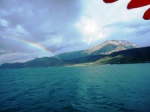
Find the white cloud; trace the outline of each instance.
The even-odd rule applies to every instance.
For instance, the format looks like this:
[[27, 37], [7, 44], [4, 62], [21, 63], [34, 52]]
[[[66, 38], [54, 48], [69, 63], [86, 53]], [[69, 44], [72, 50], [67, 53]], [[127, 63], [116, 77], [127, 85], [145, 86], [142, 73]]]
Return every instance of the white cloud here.
[[77, 23], [76, 24], [76, 28], [79, 29], [82, 35], [82, 41], [88, 44], [89, 46], [92, 42], [93, 43], [103, 38], [104, 38], [104, 34], [101, 32], [101, 28], [100, 28], [98, 23], [95, 21], [91, 19], [84, 17]]
[[8, 22], [6, 20], [2, 19], [0, 19], [0, 25], [4, 27], [7, 27], [8, 26]]

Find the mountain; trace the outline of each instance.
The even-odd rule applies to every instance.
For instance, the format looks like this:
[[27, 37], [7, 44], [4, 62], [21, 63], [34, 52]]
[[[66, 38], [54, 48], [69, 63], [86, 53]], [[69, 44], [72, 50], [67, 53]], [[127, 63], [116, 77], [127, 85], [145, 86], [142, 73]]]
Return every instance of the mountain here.
[[100, 44], [90, 49], [77, 51], [69, 52], [60, 54], [55, 56], [56, 57], [58, 57], [65, 60], [68, 59], [66, 60], [70, 59], [79, 58], [92, 55], [107, 54], [111, 54], [111, 53], [119, 51], [124, 50], [135, 48], [138, 48], [138, 46], [135, 46], [137, 45], [131, 43], [124, 40], [110, 40], [112, 41], [108, 41], [101, 43], [103, 44]]
[[22, 63], [17, 62], [19, 63], [6, 63], [1, 65], [0, 68], [20, 68], [33, 67], [31, 68], [40, 67], [48, 67], [52, 66], [50, 67], [55, 66], [63, 66], [64, 64], [63, 60], [58, 58], [48, 57], [44, 57], [42, 58], [38, 58]]
[[96, 63], [99, 64], [120, 64], [135, 63], [149, 63], [150, 61], [150, 47], [145, 47], [141, 48], [137, 48], [125, 50], [120, 51], [116, 52], [113, 53], [108, 55], [103, 58], [98, 60]]
[[136, 48], [125, 50], [120, 51], [116, 52], [106, 55], [93, 55], [85, 57], [74, 59], [70, 60], [71, 64], [83, 64], [85, 63], [86, 65], [91, 64], [89, 65], [93, 64], [91, 65], [100, 64], [120, 64], [135, 63], [146, 63], [148, 62], [149, 64], [150, 60], [150, 47], [145, 47], [141, 48]]
[[[106, 64], [115, 64], [134, 63], [141, 63], [150, 62], [150, 47], [137, 48], [137, 46], [128, 42], [124, 41], [107, 41], [99, 45], [87, 50], [77, 51], [72, 52], [68, 53], [64, 53], [56, 56], [50, 57], [37, 58], [33, 60], [25, 62], [26, 63], [6, 63], [1, 65], [0, 67], [1, 69], [8, 68], [17, 68], [36, 67], [47, 67], [62, 66], [66, 66], [83, 65], [87, 65]], [[69, 57], [70, 55], [70, 59]], [[68, 56], [68, 60], [67, 58]]]
[[138, 48], [138, 46], [135, 46], [137, 45], [131, 43], [124, 40], [110, 40], [112, 41], [107, 41], [90, 49], [85, 51], [89, 54], [95, 55], [100, 54], [110, 54], [114, 52], [125, 50], [134, 48]]

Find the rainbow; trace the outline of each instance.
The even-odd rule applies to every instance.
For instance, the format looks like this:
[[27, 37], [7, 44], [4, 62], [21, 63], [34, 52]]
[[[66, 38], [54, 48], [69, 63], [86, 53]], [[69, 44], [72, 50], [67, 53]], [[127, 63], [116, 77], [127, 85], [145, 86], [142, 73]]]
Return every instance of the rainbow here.
[[43, 46], [37, 43], [31, 42], [33, 41], [25, 40], [21, 39], [20, 41], [25, 43], [31, 46], [39, 49], [49, 53], [52, 53], [50, 50]]
[[54, 53], [50, 50], [43, 46], [37, 43], [27, 40], [20, 38], [10, 36], [13, 37], [11, 38], [17, 41], [21, 42], [30, 46], [38, 49], [43, 51], [52, 55], [54, 55]]

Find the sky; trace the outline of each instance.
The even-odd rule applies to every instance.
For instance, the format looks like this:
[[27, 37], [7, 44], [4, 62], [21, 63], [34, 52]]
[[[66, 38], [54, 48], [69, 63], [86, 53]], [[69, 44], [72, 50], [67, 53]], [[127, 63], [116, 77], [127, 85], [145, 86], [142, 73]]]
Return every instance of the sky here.
[[5, 63], [22, 62], [36, 58], [53, 56], [60, 53], [78, 50], [88, 49], [103, 42], [107, 40], [126, 40], [135, 44], [141, 47], [150, 46], [150, 21], [143, 19], [143, 13], [150, 7], [147, 6], [140, 8], [129, 10], [127, 10], [127, 5], [130, 0], [120, 0], [112, 4], [106, 4], [101, 0], [0, 0], [0, 64]]

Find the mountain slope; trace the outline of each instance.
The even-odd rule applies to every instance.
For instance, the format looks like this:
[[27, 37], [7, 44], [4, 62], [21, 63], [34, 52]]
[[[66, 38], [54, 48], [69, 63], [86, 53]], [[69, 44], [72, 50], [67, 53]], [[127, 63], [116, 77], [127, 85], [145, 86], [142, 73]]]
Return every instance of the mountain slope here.
[[111, 54], [105, 55], [93, 55], [85, 57], [70, 60], [68, 61], [72, 63], [70, 64], [79, 64], [88, 63], [92, 64], [90, 63], [95, 64], [119, 64], [134, 63], [141, 63], [150, 62], [150, 47], [146, 47], [142, 48], [137, 48], [131, 49], [115, 52]]
[[56, 57], [58, 57], [65, 60], [77, 58], [79, 58], [92, 55], [105, 54], [111, 54], [111, 53], [119, 51], [124, 50], [135, 48], [138, 48], [138, 46], [136, 46], [136, 45], [126, 41], [122, 40], [113, 40], [104, 42], [103, 43], [96, 46], [90, 49], [77, 51], [69, 52], [60, 54], [55, 56]]
[[137, 48], [125, 50], [116, 52], [106, 55], [92, 55], [80, 58], [77, 58], [65, 60], [58, 58], [51, 57], [49, 58], [37, 58], [33, 60], [23, 63], [16, 63], [8, 64], [10, 63], [4, 64], [3, 63], [0, 67], [1, 69], [12, 68], [18, 68], [35, 67], [46, 67], [63, 66], [70, 66], [78, 64], [90, 65], [101, 64], [118, 64], [135, 63], [141, 63], [150, 62], [150, 47], [147, 47], [143, 48]]
[[138, 48], [138, 46], [135, 46], [137, 45], [131, 43], [124, 40], [110, 40], [112, 41], [107, 41], [90, 49], [85, 51], [90, 54], [97, 54], [95, 55], [100, 54], [110, 54], [114, 52], [125, 50], [134, 48]]
[[38, 58], [22, 63], [6, 63], [1, 65], [0, 68], [24, 68], [33, 67], [31, 68], [40, 67], [48, 67], [52, 66], [50, 67], [57, 66], [63, 66], [64, 64], [63, 60], [57, 58], [49, 57], [44, 57], [42, 58]]
[[116, 52], [113, 53], [105, 56], [106, 57], [101, 58], [94, 63], [99, 64], [120, 64], [135, 63], [141, 63], [150, 62], [150, 47], [144, 47], [142, 48], [137, 48], [125, 50]]
[[[130, 45], [129, 43], [125, 44], [126, 42], [122, 44], [122, 42], [118, 43], [117, 41], [116, 44], [109, 42], [105, 42], [107, 43], [103, 43], [103, 45], [100, 45], [94, 48], [87, 50], [73, 52], [61, 54], [53, 57], [51, 57], [37, 58], [33, 60], [25, 62], [26, 63], [7, 63], [0, 65], [1, 70], [2, 69], [7, 68], [24, 68], [28, 67], [32, 68], [37, 67], [46, 67], [65, 66], [70, 66], [78, 64], [86, 65], [105, 64], [114, 64], [133, 63], [141, 63], [150, 62], [150, 47], [140, 48], [136, 48], [130, 49], [133, 47], [138, 47], [133, 44]], [[128, 50], [116, 51], [116, 49], [120, 49], [119, 50], [123, 49], [127, 49]], [[70, 56], [72, 57], [70, 58], [66, 58]], [[82, 58], [81, 56], [82, 54]], [[111, 53], [112, 52], [114, 53]]]

